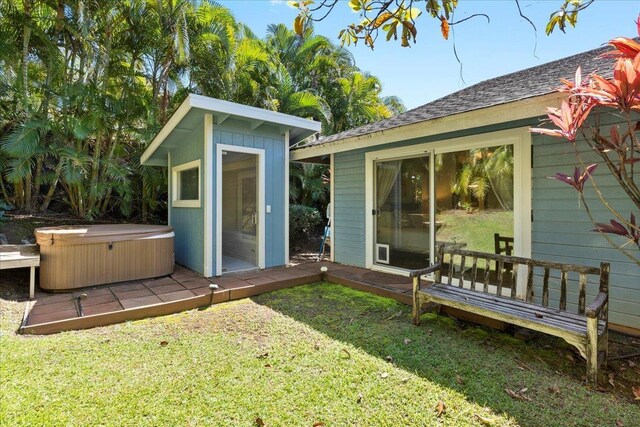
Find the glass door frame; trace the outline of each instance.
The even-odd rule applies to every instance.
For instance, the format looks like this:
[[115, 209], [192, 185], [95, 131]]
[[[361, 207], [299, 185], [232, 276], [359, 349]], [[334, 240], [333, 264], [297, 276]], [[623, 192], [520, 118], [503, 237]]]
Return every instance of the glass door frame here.
[[215, 228], [216, 230], [214, 242], [215, 250], [215, 275], [220, 277], [223, 273], [222, 268], [222, 211], [223, 199], [222, 195], [223, 169], [223, 152], [233, 152], [257, 155], [257, 203], [256, 207], [258, 219], [257, 224], [256, 241], [257, 253], [257, 266], [260, 270], [265, 268], [265, 225], [266, 221], [265, 214], [265, 150], [261, 149], [239, 146], [224, 144], [216, 144], [216, 161], [215, 165], [216, 179], [215, 185], [216, 191], [215, 220]]
[[[433, 227], [433, 220], [435, 217], [435, 205], [433, 196], [435, 191], [434, 174], [434, 169], [435, 163], [433, 150], [423, 150], [415, 154], [386, 157], [377, 157], [373, 159], [373, 177], [372, 181], [373, 189], [373, 204], [369, 212], [372, 217], [373, 244], [375, 252], [377, 244], [377, 223], [379, 215], [372, 213], [377, 205], [377, 164], [390, 161], [412, 159], [420, 157], [429, 157], [429, 168], [428, 172], [429, 182], [429, 237], [430, 241], [429, 248], [429, 263], [434, 262], [431, 258], [435, 248], [435, 227]], [[374, 252], [372, 264], [371, 268], [374, 266], [380, 269], [386, 270], [403, 271], [410, 271], [400, 267], [394, 267], [390, 265], [384, 265], [376, 262], [376, 257]]]
[[[514, 167], [514, 256], [531, 257], [531, 197], [532, 193], [531, 160], [531, 135], [527, 127], [486, 133], [425, 143], [419, 143], [408, 146], [367, 152], [365, 158], [365, 266], [369, 269], [408, 276], [409, 270], [377, 264], [375, 258], [376, 227], [373, 213], [376, 192], [375, 167], [377, 161], [396, 160], [429, 155], [430, 159], [429, 183], [430, 193], [430, 216], [435, 219], [435, 155], [473, 149], [509, 145], [513, 145]], [[518, 274], [517, 296], [524, 296], [526, 274]], [[430, 255], [435, 252], [435, 221], [430, 221]]]

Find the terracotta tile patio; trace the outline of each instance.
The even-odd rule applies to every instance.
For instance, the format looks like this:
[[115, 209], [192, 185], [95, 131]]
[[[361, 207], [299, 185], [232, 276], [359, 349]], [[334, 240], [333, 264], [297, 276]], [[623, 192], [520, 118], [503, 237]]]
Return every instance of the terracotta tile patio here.
[[[324, 278], [329, 281], [394, 299], [405, 304], [411, 304], [411, 280], [405, 277], [327, 262], [317, 262], [288, 267], [281, 267], [226, 275], [222, 277], [207, 279], [177, 264], [173, 273], [169, 276], [153, 279], [120, 283], [98, 287], [82, 289], [72, 293], [54, 294], [37, 291], [35, 299], [28, 304], [20, 333], [45, 334], [112, 324], [130, 320], [174, 313], [212, 304], [249, 297], [271, 291], [322, 280], [320, 269], [325, 266], [329, 269]], [[213, 292], [209, 287], [212, 282], [220, 287]]]

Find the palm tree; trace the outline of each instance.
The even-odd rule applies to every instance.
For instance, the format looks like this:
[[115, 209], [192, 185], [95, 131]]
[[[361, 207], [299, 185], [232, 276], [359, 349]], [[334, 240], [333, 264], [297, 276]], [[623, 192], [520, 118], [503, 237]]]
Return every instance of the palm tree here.
[[[366, 73], [362, 73], [358, 71], [353, 71], [349, 76], [338, 79], [339, 96], [336, 98], [338, 102], [332, 110], [334, 117], [334, 123], [333, 132], [339, 132], [390, 117], [395, 113], [388, 107], [380, 96], [382, 89], [379, 79]], [[401, 102], [397, 99], [394, 101], [396, 110], [402, 110]]]
[[326, 126], [331, 120], [331, 112], [325, 100], [308, 89], [300, 90], [296, 90], [296, 86], [287, 68], [280, 64], [273, 76], [272, 85], [268, 88], [263, 105], [264, 108], [289, 114], [305, 117], [311, 117], [322, 121]]
[[[326, 134], [378, 119], [403, 109], [399, 100], [380, 98], [380, 81], [360, 72], [349, 53], [307, 27], [300, 37], [283, 25], [270, 26], [266, 38], [260, 39], [225, 8], [213, 2], [189, 0], [109, 0], [89, 2], [82, 0], [28, 0], [0, 2], [0, 197], [24, 212], [64, 207], [78, 217], [93, 218], [113, 214], [149, 220], [164, 206], [160, 201], [166, 191], [165, 170], [138, 165], [146, 141], [150, 140], [185, 93], [193, 91], [227, 100], [321, 120]], [[298, 199], [319, 206], [327, 201], [326, 166], [293, 166], [292, 187]]]
[[466, 199], [471, 195], [478, 200], [482, 209], [487, 196], [491, 191], [503, 210], [513, 210], [513, 148], [509, 144], [495, 148], [481, 148], [469, 150], [468, 156], [465, 157], [466, 161], [458, 173], [455, 180], [452, 184], [452, 192]]
[[290, 168], [290, 201], [293, 203], [317, 208], [323, 214], [329, 200], [329, 192], [330, 172], [327, 165], [323, 165], [304, 163], [293, 163]]

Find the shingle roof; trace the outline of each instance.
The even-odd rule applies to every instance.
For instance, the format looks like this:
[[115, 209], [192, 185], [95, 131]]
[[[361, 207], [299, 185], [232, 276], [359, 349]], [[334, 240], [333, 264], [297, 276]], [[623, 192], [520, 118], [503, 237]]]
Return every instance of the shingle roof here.
[[393, 117], [318, 139], [297, 147], [297, 149], [315, 146], [350, 138], [452, 115], [530, 98], [551, 93], [560, 86], [560, 78], [572, 79], [578, 66], [582, 66], [583, 76], [596, 71], [607, 77], [611, 77], [611, 58], [602, 58], [601, 54], [612, 49], [607, 46], [568, 57], [481, 82], [426, 104]]

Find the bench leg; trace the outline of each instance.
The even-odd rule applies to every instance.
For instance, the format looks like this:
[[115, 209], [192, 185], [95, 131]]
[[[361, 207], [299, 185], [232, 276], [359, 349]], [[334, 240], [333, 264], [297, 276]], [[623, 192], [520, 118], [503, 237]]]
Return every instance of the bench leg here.
[[420, 284], [420, 277], [413, 277], [413, 303], [412, 312], [413, 322], [416, 326], [420, 324], [420, 309], [421, 305], [420, 298], [418, 293]]
[[34, 298], [35, 290], [35, 266], [31, 266], [30, 271], [30, 281], [29, 294], [29, 298], [32, 299]]
[[603, 366], [606, 368], [608, 365], [608, 325], [607, 325], [603, 333], [602, 342], [601, 346], [604, 353]]
[[586, 354], [587, 376], [587, 381], [590, 385], [597, 386], [598, 368], [598, 318], [587, 318], [587, 337]]

